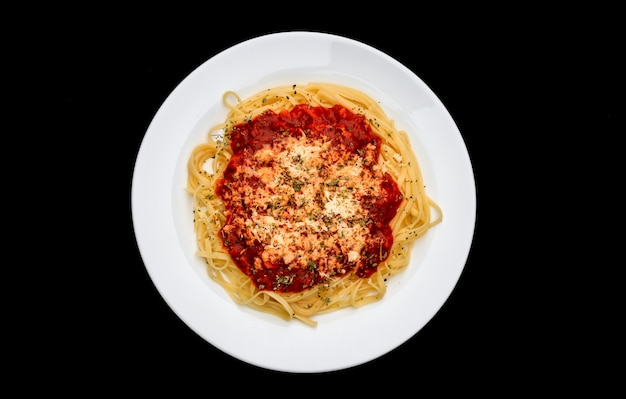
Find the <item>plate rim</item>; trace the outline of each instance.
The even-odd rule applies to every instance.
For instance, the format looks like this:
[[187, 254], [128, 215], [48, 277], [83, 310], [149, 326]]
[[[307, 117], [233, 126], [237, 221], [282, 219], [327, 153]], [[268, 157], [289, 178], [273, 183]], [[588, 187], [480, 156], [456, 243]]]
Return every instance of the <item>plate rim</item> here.
[[[412, 71], [399, 61], [377, 48], [353, 38], [332, 33], [309, 31], [285, 31], [263, 34], [244, 40], [225, 49], [212, 56], [184, 77], [166, 98], [158, 109], [145, 132], [136, 157], [131, 184], [131, 215], [134, 233], [141, 258], [150, 278], [160, 294], [169, 306], [179, 318], [197, 334], [213, 346], [225, 353], [235, 358], [250, 364], [271, 370], [297, 372], [320, 372], [340, 370], [366, 363], [377, 358], [394, 349], [419, 332], [434, 316], [448, 299], [459, 279], [467, 261], [474, 240], [476, 217], [476, 189], [474, 177], [474, 171], [468, 151], [460, 131], [454, 120], [445, 106], [434, 92]], [[378, 351], [353, 362], [344, 362], [340, 364], [297, 369], [291, 367], [285, 368], [267, 363], [254, 358], [242, 356], [223, 344], [211, 340], [190, 321], [182, 315], [171, 297], [164, 294], [163, 285], [158, 274], [148, 263], [144, 254], [147, 250], [142, 244], [146, 237], [138, 237], [137, 215], [139, 178], [138, 169], [148, 147], [144, 147], [144, 143], [149, 143], [149, 136], [169, 105], [173, 100], [173, 96], [179, 92], [179, 88], [191, 81], [196, 74], [200, 74], [205, 66], [219, 61], [219, 57], [237, 51], [246, 46], [275, 38], [284, 38], [289, 36], [303, 36], [316, 37], [327, 40], [337, 40], [347, 44], [357, 46], [378, 56], [404, 69], [407, 75], [423, 86], [437, 103], [436, 105], [446, 112], [449, 118], [449, 122], [455, 128], [467, 156], [467, 160], [470, 170], [471, 180], [468, 184], [472, 190], [473, 197], [469, 199], [472, 203], [473, 213], [471, 217], [471, 237], [464, 250], [464, 262], [456, 276], [452, 276], [454, 280], [443, 302], [433, 308], [431, 314], [426, 321], [422, 324], [403, 341], [394, 343]], [[444, 208], [444, 219], [446, 214]]]

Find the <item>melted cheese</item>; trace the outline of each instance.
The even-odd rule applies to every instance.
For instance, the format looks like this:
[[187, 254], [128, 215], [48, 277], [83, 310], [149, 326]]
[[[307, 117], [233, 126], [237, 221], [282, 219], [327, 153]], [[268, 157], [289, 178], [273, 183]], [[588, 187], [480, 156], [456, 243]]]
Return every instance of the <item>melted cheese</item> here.
[[[234, 181], [246, 182], [249, 178], [257, 178], [262, 184], [249, 191], [243, 183], [233, 193], [232, 202], [243, 203], [250, 216], [234, 218], [232, 223], [245, 237], [246, 244], [264, 243], [264, 251], [261, 255], [263, 262], [276, 263], [281, 261], [293, 268], [308, 268], [313, 262], [321, 276], [344, 271], [345, 258], [350, 262], [357, 262], [370, 230], [367, 226], [367, 213], [363, 206], [363, 199], [376, 196], [380, 189], [379, 184], [382, 172], [376, 168], [371, 170], [363, 166], [369, 159], [349, 153], [343, 146], [332, 146], [330, 141], [312, 140], [303, 135], [297, 138], [288, 137], [258, 150], [242, 164], [237, 167]], [[340, 250], [343, 256], [327, 256], [331, 248]], [[257, 268], [263, 267], [262, 262], [255, 262]]]

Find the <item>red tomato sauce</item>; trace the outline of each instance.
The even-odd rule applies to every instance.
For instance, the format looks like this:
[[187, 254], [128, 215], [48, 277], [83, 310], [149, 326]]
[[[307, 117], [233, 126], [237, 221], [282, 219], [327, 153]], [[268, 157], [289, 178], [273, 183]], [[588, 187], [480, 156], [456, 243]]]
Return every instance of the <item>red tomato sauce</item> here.
[[[233, 154], [225, 170], [223, 178], [218, 180], [215, 192], [224, 200], [227, 220], [220, 232], [224, 248], [242, 272], [249, 276], [259, 289], [280, 292], [298, 292], [320, 284], [330, 278], [352, 272], [360, 278], [367, 278], [378, 269], [378, 264], [388, 258], [393, 242], [393, 235], [390, 222], [396, 214], [403, 198], [396, 182], [388, 173], [380, 173], [379, 188], [376, 195], [364, 195], [357, 197], [366, 215], [362, 219], [369, 230], [368, 240], [364, 243], [357, 261], [349, 261], [347, 254], [338, 247], [324, 247], [327, 259], [319, 257], [309, 262], [309, 267], [297, 267], [282, 260], [269, 261], [263, 258], [264, 247], [268, 244], [257, 240], [253, 242], [241, 220], [251, 217], [252, 210], [243, 204], [241, 192], [253, 192], [263, 187], [263, 183], [257, 176], [250, 176], [244, 179], [237, 173], [239, 167], [254, 162], [256, 152], [269, 146], [280, 147], [281, 140], [304, 135], [312, 140], [332, 141], [332, 147], [340, 150], [345, 154], [365, 156], [377, 161], [382, 139], [372, 132], [370, 125], [364, 116], [339, 105], [329, 107], [297, 105], [292, 111], [284, 110], [278, 113], [267, 111], [253, 119], [233, 127], [228, 137]], [[365, 166], [373, 171], [375, 161]], [[332, 260], [333, 267], [328, 266], [328, 259]], [[314, 198], [316, 202], [323, 198]]]

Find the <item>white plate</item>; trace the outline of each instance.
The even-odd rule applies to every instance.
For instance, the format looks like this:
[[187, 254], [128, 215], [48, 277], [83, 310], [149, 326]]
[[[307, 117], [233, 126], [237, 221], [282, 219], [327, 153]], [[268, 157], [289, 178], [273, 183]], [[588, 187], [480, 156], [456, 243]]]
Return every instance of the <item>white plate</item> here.
[[[394, 349], [416, 334], [439, 310], [453, 290], [466, 263], [473, 238], [476, 212], [476, 196], [473, 170], [464, 141], [450, 114], [429, 87], [405, 66], [384, 53], [360, 42], [331, 34], [307, 32], [284, 32], [257, 37], [238, 44], [209, 59], [186, 77], [164, 101], [147, 130], [138, 153], [132, 183], [132, 216], [139, 250], [150, 277], [169, 306], [190, 328], [209, 343], [235, 358], [266, 369], [291, 372], [325, 372], [353, 367], [377, 358]], [[326, 81], [355, 87], [378, 99], [398, 128], [407, 130], [421, 166], [428, 192], [442, 207], [445, 219], [414, 245], [410, 267], [388, 281], [388, 293], [382, 300], [358, 309], [345, 309], [316, 317], [319, 326], [311, 327], [297, 321], [288, 322], [236, 304], [206, 274], [204, 263], [194, 255], [196, 247], [192, 221], [192, 201], [185, 191], [187, 158], [195, 145], [205, 140], [208, 127], [224, 120], [227, 110], [221, 102], [223, 91], [234, 90], [243, 98], [265, 88], [287, 84], [304, 84], [311, 81]]]

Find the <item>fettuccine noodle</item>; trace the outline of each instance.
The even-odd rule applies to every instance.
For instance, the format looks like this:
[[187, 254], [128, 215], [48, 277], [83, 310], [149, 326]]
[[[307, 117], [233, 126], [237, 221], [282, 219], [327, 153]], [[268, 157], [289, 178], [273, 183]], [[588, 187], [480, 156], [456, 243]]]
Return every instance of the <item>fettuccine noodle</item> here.
[[[235, 302], [287, 320], [296, 319], [312, 326], [318, 324], [313, 316], [348, 307], [360, 307], [382, 299], [386, 292], [386, 280], [404, 270], [409, 263], [412, 244], [443, 220], [442, 208], [427, 195], [418, 160], [406, 132], [397, 129], [377, 102], [359, 90], [334, 84], [313, 82], [303, 85], [273, 87], [243, 99], [234, 91], [224, 93], [223, 100], [229, 111], [223, 123], [211, 127], [206, 141], [196, 146], [189, 157], [187, 190], [194, 200], [194, 228], [197, 238], [198, 256], [206, 260], [208, 275], [222, 287]], [[371, 176], [388, 173], [397, 184], [401, 197], [397, 211], [389, 223], [393, 239], [389, 253], [381, 254], [382, 262], [373, 264], [378, 268], [370, 275], [360, 277], [354, 272], [330, 272], [322, 282], [295, 292], [281, 291], [255, 281], [239, 267], [229, 252], [233, 247], [226, 234], [240, 228], [256, 240], [254, 246], [265, 245], [268, 252], [255, 258], [257, 269], [262, 265], [295, 263], [297, 254], [287, 252], [286, 238], [297, 234], [287, 228], [296, 222], [278, 218], [278, 205], [250, 213], [248, 220], [239, 220], [240, 226], [229, 226], [225, 200], [221, 194], [229, 192], [224, 177], [231, 159], [238, 158], [231, 147], [235, 126], [248, 123], [270, 111], [277, 114], [292, 110], [300, 104], [329, 108], [339, 104], [355, 114], [363, 114], [373, 133], [381, 139], [375, 166]], [[310, 155], [311, 151], [321, 154], [332, 149], [328, 141], [307, 139], [304, 134], [290, 138], [289, 147], [280, 148], [293, 159], [279, 159], [277, 149], [263, 165], [276, 165], [282, 161], [281, 171], [289, 186], [271, 186], [267, 193], [290, 189], [292, 198], [308, 189], [320, 194], [320, 206], [312, 214], [323, 214], [315, 221], [311, 215], [308, 230], [327, 234], [315, 242], [317, 254], [329, 248], [327, 235], [334, 234], [333, 239], [344, 235], [348, 229], [357, 236], [369, 233], [366, 223], [358, 224], [351, 222], [358, 216], [355, 210], [340, 203], [340, 195], [352, 195], [360, 189], [359, 182], [350, 182], [348, 177], [340, 175], [329, 183], [320, 183], [313, 189], [313, 180], [296, 179], [295, 162], [304, 163], [314, 172], [326, 167]], [[310, 270], [320, 271], [325, 261], [323, 257], [314, 258], [311, 250]], [[322, 221], [329, 221], [329, 215], [336, 217], [332, 222], [339, 226], [337, 231], [328, 232]], [[364, 159], [343, 163], [362, 173]], [[344, 252], [352, 262], [359, 258], [359, 248]], [[276, 276], [277, 288], [293, 282], [283, 276]], [[259, 170], [248, 169], [246, 173], [271, 181]], [[261, 195], [262, 191], [250, 189], [248, 194], [231, 193], [243, 197]], [[283, 214], [296, 212], [285, 208], [286, 201], [282, 201], [280, 210]], [[274, 166], [274, 180], [267, 184], [276, 184], [278, 169]], [[262, 152], [257, 152], [254, 159], [262, 159]], [[273, 196], [277, 204], [282, 200]], [[313, 241], [312, 233], [306, 236]], [[262, 150], [270, 151], [268, 145]]]

